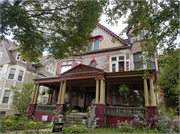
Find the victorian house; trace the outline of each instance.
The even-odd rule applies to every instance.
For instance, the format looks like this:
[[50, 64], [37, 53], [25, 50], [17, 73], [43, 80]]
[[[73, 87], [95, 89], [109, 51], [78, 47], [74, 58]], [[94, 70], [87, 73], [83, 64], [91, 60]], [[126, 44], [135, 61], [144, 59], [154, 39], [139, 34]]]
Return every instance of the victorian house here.
[[[51, 121], [53, 116], [52, 111], [59, 108], [61, 105], [61, 111], [63, 111], [67, 102], [71, 107], [80, 106], [84, 113], [89, 106], [95, 106], [95, 116], [99, 118], [100, 126], [116, 124], [118, 120], [123, 121], [133, 119], [135, 114], [142, 114], [145, 116], [153, 116], [155, 113], [158, 95], [153, 91], [159, 74], [157, 54], [153, 52], [153, 55], [150, 59], [151, 69], [147, 69], [145, 65], [141, 63], [142, 54], [139, 39], [139, 37], [132, 37], [130, 36], [132, 29], [127, 32], [128, 40], [123, 40], [114, 33], [99, 23], [89, 39], [94, 41], [90, 44], [90, 48], [85, 52], [83, 52], [79, 55], [74, 55], [67, 58], [69, 59], [60, 60], [57, 65], [56, 76], [47, 78], [35, 79], [34, 81], [35, 87], [32, 102], [29, 107], [29, 115], [34, 115], [35, 118], [41, 120], [43, 115], [48, 115], [48, 121]], [[50, 104], [40, 108], [37, 104], [37, 100], [39, 89], [42, 85], [53, 89], [53, 93], [51, 99], [48, 100]], [[120, 94], [119, 90], [123, 85], [130, 90], [125, 94]], [[144, 28], [142, 37], [149, 32]], [[115, 38], [115, 42], [111, 41]]]

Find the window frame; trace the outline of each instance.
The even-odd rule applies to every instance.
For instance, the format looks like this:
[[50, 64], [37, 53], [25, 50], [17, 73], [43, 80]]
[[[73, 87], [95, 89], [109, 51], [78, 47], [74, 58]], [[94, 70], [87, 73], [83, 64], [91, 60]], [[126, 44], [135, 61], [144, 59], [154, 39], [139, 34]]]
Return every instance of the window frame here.
[[0, 61], [1, 61], [3, 54], [3, 52], [0, 52]]
[[[126, 58], [126, 54], [120, 54], [118, 55], [114, 55], [110, 56], [110, 72], [113, 72], [112, 64], [115, 64], [116, 67], [114, 68], [116, 68], [115, 71], [116, 72], [120, 72], [119, 69], [119, 62], [124, 62], [124, 71], [126, 71], [126, 62], [128, 61], [129, 62], [129, 58], [127, 61]], [[123, 60], [119, 60], [119, 56], [120, 58], [122, 56], [125, 58]], [[114, 57], [116, 57], [116, 61], [112, 61], [113, 56]], [[130, 68], [130, 64], [129, 63], [129, 68]]]
[[[14, 79], [16, 71], [16, 68], [10, 68], [9, 75], [8, 74], [8, 79], [12, 79], [10, 77], [10, 75], [13, 75], [12, 81]], [[14, 74], [11, 74], [11, 69], [14, 69]]]
[[94, 59], [92, 59], [89, 64], [89, 66], [93, 67], [91, 66], [92, 62], [95, 62], [95, 67], [94, 68], [98, 67], [97, 66], [97, 61]]
[[[141, 54], [141, 58], [144, 58], [143, 57], [142, 52], [136, 52], [138, 53], [133, 53], [133, 61], [134, 69], [140, 69], [138, 70], [143, 69], [144, 69], [143, 64], [138, 68], [136, 68], [135, 63], [139, 63], [140, 64], [141, 63], [141, 59], [139, 61], [135, 61], [135, 59], [134, 55], [137, 54]], [[142, 69], [141, 67], [142, 65]]]
[[[21, 57], [20, 53], [17, 53], [16, 58], [17, 62], [18, 61], [22, 60], [21, 59]], [[17, 59], [18, 58], [19, 56], [19, 59]]]
[[[22, 81], [23, 79], [24, 71], [23, 70], [19, 70], [18, 78], [17, 79], [18, 81]], [[22, 76], [20, 76], [20, 72], [22, 71]], [[21, 77], [21, 80], [18, 79]]]
[[[7, 88], [4, 92], [3, 99], [2, 98], [2, 103], [8, 104], [10, 96], [11, 90], [7, 90]], [[10, 92], [9, 93], [8, 97], [6, 96], [5, 95], [6, 91]], [[5, 101], [5, 98], [7, 98], [7, 102], [3, 102]]]

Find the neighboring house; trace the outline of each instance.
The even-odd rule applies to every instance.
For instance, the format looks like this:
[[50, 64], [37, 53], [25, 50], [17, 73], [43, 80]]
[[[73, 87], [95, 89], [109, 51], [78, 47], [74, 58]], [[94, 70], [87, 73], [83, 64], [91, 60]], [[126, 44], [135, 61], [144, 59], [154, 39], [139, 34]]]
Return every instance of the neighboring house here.
[[[47, 59], [47, 56], [43, 56], [42, 58], [39, 58], [40, 62], [38, 63], [32, 63], [28, 62], [22, 58], [16, 46], [9, 40], [3, 40], [0, 44], [0, 107], [1, 115], [10, 114], [14, 112], [11, 107], [11, 105], [13, 101], [11, 97], [12, 93], [10, 90], [10, 86], [14, 86], [18, 88], [21, 88], [23, 84], [28, 82], [33, 81], [33, 79], [43, 78], [54, 75], [54, 72], [55, 60], [51, 59]], [[39, 101], [44, 102], [44, 104], [47, 99], [47, 95], [42, 96], [44, 97], [39, 97]], [[42, 86], [40, 88], [40, 92], [45, 91], [43, 90], [47, 89]]]
[[[147, 70], [147, 66], [139, 64], [142, 56], [140, 42], [130, 38], [131, 28], [127, 33], [129, 39], [125, 41], [119, 37], [111, 31], [102, 25], [98, 23], [97, 28], [92, 32], [90, 40], [94, 40], [90, 45], [90, 50], [83, 52], [79, 55], [73, 55], [72, 57], [68, 57], [68, 59], [60, 60], [57, 65], [56, 75], [57, 77], [46, 78], [38, 79], [34, 80], [36, 87], [34, 91], [37, 95], [38, 91], [38, 85], [43, 85], [54, 89], [54, 94], [53, 92], [52, 98], [49, 102], [53, 106], [52, 110], [57, 109], [58, 107], [63, 106], [62, 111], [63, 111], [66, 103], [69, 102], [70, 106], [80, 106], [83, 110], [85, 112], [88, 106], [91, 106], [92, 102], [95, 107], [95, 115], [101, 119], [98, 122], [102, 125], [100, 126], [116, 124], [118, 120], [123, 121], [127, 120], [131, 120], [134, 118], [134, 114], [140, 114], [151, 116], [155, 114], [156, 104], [156, 96], [154, 90], [154, 86], [156, 85], [157, 77], [159, 72], [158, 65], [158, 60], [154, 52], [150, 58], [151, 69]], [[42, 119], [42, 115], [48, 115], [48, 121], [51, 121], [52, 117], [52, 112], [50, 109], [45, 111], [46, 107], [44, 105], [44, 110], [37, 105], [37, 99], [34, 95], [32, 103], [29, 107], [29, 115], [33, 115], [37, 119]], [[118, 88], [125, 84], [129, 89], [129, 93], [126, 95], [121, 95]], [[116, 37], [114, 44], [112, 40]], [[149, 99], [150, 97], [151, 105]], [[145, 33], [145, 30], [142, 31]]]

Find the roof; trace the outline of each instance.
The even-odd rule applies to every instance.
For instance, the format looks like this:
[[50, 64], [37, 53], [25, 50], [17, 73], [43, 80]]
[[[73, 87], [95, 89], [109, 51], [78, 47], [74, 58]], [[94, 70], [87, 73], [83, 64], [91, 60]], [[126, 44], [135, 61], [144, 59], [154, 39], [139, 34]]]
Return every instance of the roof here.
[[113, 32], [101, 24], [99, 23], [97, 26], [105, 31], [109, 34], [114, 37], [119, 41], [125, 44], [125, 45], [129, 45], [129, 43], [124, 40], [117, 35]]

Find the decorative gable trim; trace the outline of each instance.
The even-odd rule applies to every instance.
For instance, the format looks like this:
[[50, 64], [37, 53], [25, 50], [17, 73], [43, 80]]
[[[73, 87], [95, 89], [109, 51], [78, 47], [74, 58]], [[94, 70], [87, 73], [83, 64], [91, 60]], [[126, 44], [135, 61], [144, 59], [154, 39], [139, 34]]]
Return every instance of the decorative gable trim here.
[[97, 26], [109, 34], [113, 37], [117, 39], [119, 41], [126, 45], [130, 45], [128, 43], [123, 40], [123, 39], [119, 37], [113, 32], [101, 24], [97, 24]]
[[104, 70], [89, 66], [82, 64], [80, 64], [63, 73], [58, 76], [72, 75], [86, 74], [93, 73], [97, 73], [104, 72]]

